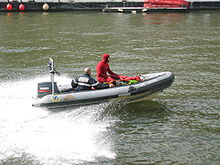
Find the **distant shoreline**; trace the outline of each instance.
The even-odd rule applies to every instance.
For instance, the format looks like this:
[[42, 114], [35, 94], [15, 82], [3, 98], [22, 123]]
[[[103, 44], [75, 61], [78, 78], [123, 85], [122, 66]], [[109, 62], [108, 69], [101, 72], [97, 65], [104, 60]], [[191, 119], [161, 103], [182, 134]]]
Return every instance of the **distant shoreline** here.
[[38, 0], [11, 0], [13, 1], [2, 0], [0, 3], [0, 12], [21, 12], [28, 11], [26, 12], [35, 11], [49, 11], [47, 12], [54, 11], [89, 11], [112, 12], [129, 12], [133, 13], [140, 12], [148, 12], [152, 11], [156, 12], [163, 11], [181, 11], [204, 10], [220, 10], [220, 1], [206, 1], [202, 0], [198, 1], [194, 1], [174, 0], [169, 0], [174, 4], [165, 4], [162, 0], [160, 4], [153, 4], [152, 6], [152, 1], [148, 0], [116, 0], [112, 1], [108, 0], [50, 0], [49, 2]]

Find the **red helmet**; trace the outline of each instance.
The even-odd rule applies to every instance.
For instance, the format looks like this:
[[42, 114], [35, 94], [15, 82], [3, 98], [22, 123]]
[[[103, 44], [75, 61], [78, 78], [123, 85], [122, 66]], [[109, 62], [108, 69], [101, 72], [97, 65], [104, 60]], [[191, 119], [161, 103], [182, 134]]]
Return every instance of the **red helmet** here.
[[110, 56], [109, 54], [103, 54], [102, 58], [103, 60], [107, 60]]

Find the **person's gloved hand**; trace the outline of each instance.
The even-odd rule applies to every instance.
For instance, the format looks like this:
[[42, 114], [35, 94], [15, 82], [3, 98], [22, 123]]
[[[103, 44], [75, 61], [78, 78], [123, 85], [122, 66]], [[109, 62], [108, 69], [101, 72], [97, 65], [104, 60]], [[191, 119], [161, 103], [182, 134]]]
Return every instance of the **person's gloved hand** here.
[[109, 84], [110, 89], [111, 88], [115, 86], [114, 84]]

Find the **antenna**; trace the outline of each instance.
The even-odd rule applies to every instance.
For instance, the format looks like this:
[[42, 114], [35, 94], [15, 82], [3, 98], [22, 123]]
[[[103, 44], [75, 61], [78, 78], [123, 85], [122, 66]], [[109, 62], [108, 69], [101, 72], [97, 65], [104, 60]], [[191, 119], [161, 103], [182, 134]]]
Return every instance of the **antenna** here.
[[55, 70], [54, 66], [54, 62], [52, 58], [50, 58], [48, 63], [48, 67], [50, 72], [50, 76], [52, 85], [52, 93], [54, 96], [54, 74], [60, 75], [60, 73]]

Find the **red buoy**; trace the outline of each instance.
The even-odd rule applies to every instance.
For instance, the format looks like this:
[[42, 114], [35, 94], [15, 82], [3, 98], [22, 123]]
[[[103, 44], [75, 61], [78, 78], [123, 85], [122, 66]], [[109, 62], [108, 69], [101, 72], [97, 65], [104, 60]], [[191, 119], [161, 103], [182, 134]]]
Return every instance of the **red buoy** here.
[[10, 11], [14, 8], [13, 7], [10, 3], [8, 4], [7, 4], [6, 8], [9, 12]]
[[26, 10], [25, 9], [25, 6], [22, 4], [19, 5], [19, 10], [22, 11]]

